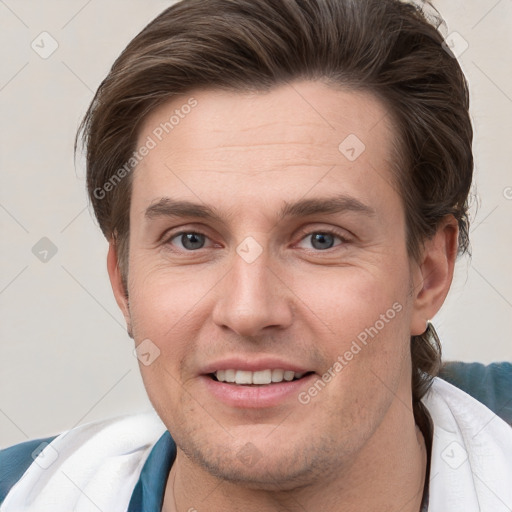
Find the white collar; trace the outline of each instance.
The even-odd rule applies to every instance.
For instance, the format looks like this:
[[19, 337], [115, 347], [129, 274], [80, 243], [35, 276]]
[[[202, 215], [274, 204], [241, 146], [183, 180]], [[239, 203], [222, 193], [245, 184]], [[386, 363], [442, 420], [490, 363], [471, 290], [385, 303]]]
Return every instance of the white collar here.
[[512, 508], [512, 428], [485, 406], [461, 390], [441, 379], [435, 378], [432, 387], [423, 399], [433, 421], [434, 426], [430, 473], [429, 512], [510, 512]]

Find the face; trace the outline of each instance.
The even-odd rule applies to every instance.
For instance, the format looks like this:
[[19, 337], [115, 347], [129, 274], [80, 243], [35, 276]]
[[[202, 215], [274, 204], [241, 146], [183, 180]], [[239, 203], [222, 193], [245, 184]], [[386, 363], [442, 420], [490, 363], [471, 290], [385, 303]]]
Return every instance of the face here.
[[[128, 302], [119, 299], [137, 344], [145, 343], [146, 361], [140, 365], [144, 383], [153, 405], [188, 460], [218, 477], [262, 487], [285, 486], [336, 473], [380, 441], [400, 418], [410, 413], [410, 363], [409, 342], [415, 318], [412, 294], [415, 273], [406, 251], [404, 210], [389, 167], [394, 131], [385, 107], [370, 94], [336, 90], [320, 82], [303, 81], [255, 94], [199, 89], [159, 107], [145, 121], [139, 135], [139, 145], [156, 142], [134, 172], [130, 222]], [[166, 133], [161, 127], [179, 110], [179, 121]]]

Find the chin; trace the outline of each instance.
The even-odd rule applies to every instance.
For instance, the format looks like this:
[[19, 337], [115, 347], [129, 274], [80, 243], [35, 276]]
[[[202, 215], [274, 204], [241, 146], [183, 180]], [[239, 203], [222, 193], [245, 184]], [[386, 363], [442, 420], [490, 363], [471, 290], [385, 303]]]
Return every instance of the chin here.
[[332, 449], [330, 442], [317, 437], [315, 442], [311, 437], [308, 441], [289, 438], [286, 444], [280, 439], [271, 439], [267, 431], [264, 435], [251, 437], [254, 441], [241, 442], [238, 440], [250, 438], [245, 436], [237, 436], [237, 443], [230, 437], [231, 443], [223, 444], [217, 440], [201, 438], [201, 442], [195, 442], [189, 439], [185, 446], [179, 445], [186, 457], [214, 477], [237, 485], [256, 490], [281, 491], [290, 491], [309, 486], [319, 479], [327, 480], [330, 473], [338, 474], [339, 458]]
[[237, 485], [256, 490], [279, 491], [289, 491], [312, 484], [313, 468], [304, 461], [290, 461], [289, 457], [280, 454], [276, 455], [274, 450], [271, 461], [267, 455], [262, 454], [260, 458], [252, 466], [233, 457], [220, 459], [208, 457], [201, 457], [196, 462], [212, 475], [220, 479]]

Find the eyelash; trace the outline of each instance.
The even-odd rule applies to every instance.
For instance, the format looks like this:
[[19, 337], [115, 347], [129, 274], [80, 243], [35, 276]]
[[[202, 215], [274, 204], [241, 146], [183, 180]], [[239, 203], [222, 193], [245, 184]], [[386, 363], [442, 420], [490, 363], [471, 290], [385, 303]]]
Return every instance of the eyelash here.
[[[300, 233], [301, 238], [300, 238], [299, 242], [303, 241], [309, 236], [316, 234], [331, 235], [341, 241], [341, 244], [339, 244], [324, 250], [311, 249], [312, 251], [320, 253], [323, 252], [327, 252], [351, 241], [348, 238], [336, 230], [332, 229], [323, 229], [319, 230], [304, 231]], [[208, 235], [199, 231], [190, 230], [186, 231], [180, 231], [166, 236], [163, 242], [164, 245], [171, 245], [171, 241], [176, 238], [184, 234], [190, 234], [201, 235], [209, 239]], [[193, 250], [187, 250], [179, 249], [179, 252], [195, 253], [200, 251], [205, 248]]]

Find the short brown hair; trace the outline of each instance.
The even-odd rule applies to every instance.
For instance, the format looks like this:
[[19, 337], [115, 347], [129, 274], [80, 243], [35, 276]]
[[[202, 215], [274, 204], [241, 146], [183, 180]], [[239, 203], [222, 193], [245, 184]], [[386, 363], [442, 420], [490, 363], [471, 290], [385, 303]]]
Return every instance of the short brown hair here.
[[[468, 200], [473, 170], [472, 137], [467, 83], [458, 62], [443, 43], [443, 37], [418, 6], [398, 0], [182, 0], [167, 9], [141, 31], [123, 51], [98, 89], [77, 134], [86, 146], [88, 191], [99, 224], [106, 237], [117, 244], [120, 268], [126, 284], [132, 173], [124, 172], [123, 177], [106, 190], [105, 184], [112, 180], [132, 157], [141, 123], [151, 111], [174, 96], [198, 88], [214, 88], [235, 91], [265, 91], [296, 79], [320, 79], [331, 85], [372, 93], [383, 101], [390, 111], [396, 130], [394, 162], [396, 180], [405, 208], [408, 253], [412, 257], [419, 258], [423, 241], [433, 235], [442, 219], [449, 214], [455, 215], [459, 226], [459, 251], [468, 250]], [[411, 337], [413, 403], [416, 413], [420, 401], [440, 367], [440, 343], [430, 325], [424, 335]]]

